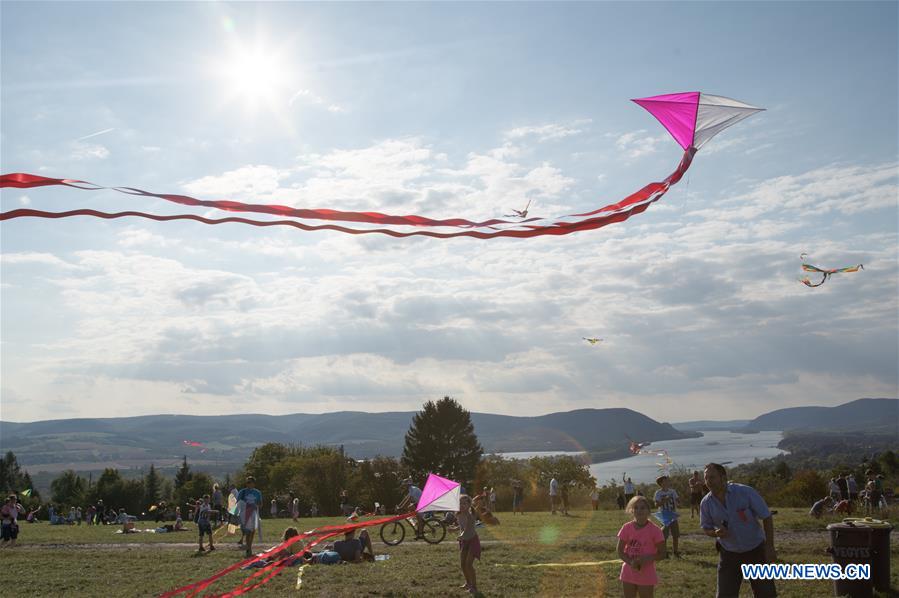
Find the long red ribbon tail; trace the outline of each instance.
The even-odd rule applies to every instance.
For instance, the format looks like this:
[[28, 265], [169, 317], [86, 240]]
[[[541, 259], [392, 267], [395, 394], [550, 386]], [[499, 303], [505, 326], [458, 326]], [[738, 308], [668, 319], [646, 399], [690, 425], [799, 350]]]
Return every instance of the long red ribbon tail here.
[[[316, 538], [306, 546], [307, 549], [315, 546], [325, 539], [343, 534], [348, 531], [368, 527], [381, 525], [401, 520], [409, 516], [409, 512], [399, 515], [386, 517], [369, 521], [342, 525], [326, 526], [302, 533], [285, 541], [269, 550], [272, 555], [285, 549], [297, 542], [311, 538]], [[235, 563], [204, 579], [161, 594], [159, 598], [172, 598], [184, 594], [189, 598], [196, 596], [218, 580], [228, 574], [262, 559], [264, 555], [255, 555], [242, 561]], [[230, 592], [220, 596], [238, 596], [264, 584], [272, 579], [286, 567], [286, 562], [295, 556], [291, 555], [256, 571]], [[250, 586], [245, 586], [248, 582], [266, 573], [270, 573], [265, 578]]]
[[[294, 555], [289, 555], [262, 568], [252, 574], [230, 591], [222, 594], [214, 595], [214, 598], [232, 598], [251, 591], [270, 581], [287, 567], [289, 562], [297, 557]], [[335, 531], [321, 536], [304, 547], [306, 551], [326, 540], [344, 533], [340, 531]], [[266, 576], [255, 583], [250, 584], [254, 580], [264, 576]]]
[[531, 219], [514, 222], [496, 219], [478, 222], [457, 218], [440, 220], [417, 216], [394, 216], [372, 212], [346, 212], [322, 209], [313, 210], [292, 208], [276, 205], [248, 204], [231, 201], [206, 201], [180, 195], [150, 193], [139, 189], [119, 187], [109, 188], [71, 179], [55, 179], [24, 173], [13, 173], [0, 176], [0, 187], [26, 188], [57, 185], [91, 190], [110, 189], [126, 194], [155, 197], [186, 205], [211, 207], [234, 212], [255, 212], [317, 220], [356, 222], [379, 225], [408, 225], [422, 227], [489, 228], [495, 225], [513, 225], [519, 228], [450, 232], [418, 231], [404, 232], [385, 228], [359, 229], [330, 224], [311, 225], [291, 220], [262, 221], [242, 218], [211, 219], [189, 214], [161, 215], [132, 211], [110, 213], [84, 209], [61, 212], [21, 209], [0, 213], [0, 221], [23, 217], [62, 218], [77, 216], [90, 216], [108, 219], [127, 217], [140, 217], [160, 221], [189, 219], [207, 224], [232, 222], [261, 226], [292, 226], [305, 231], [330, 230], [352, 234], [384, 234], [394, 237], [427, 236], [435, 238], [471, 237], [483, 239], [502, 237], [523, 238], [547, 235], [562, 235], [599, 228], [615, 222], [620, 222], [646, 210], [650, 204], [658, 200], [675, 184], [680, 180], [689, 167], [696, 150], [690, 147], [685, 153], [677, 169], [663, 181], [647, 185], [635, 193], [620, 201], [586, 213], [575, 214], [544, 224], [533, 224], [543, 219]]

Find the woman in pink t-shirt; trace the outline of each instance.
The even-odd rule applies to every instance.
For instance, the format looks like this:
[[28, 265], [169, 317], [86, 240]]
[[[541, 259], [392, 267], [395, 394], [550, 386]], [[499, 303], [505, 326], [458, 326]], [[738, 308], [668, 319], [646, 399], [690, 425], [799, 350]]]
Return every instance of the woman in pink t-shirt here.
[[660, 528], [650, 522], [649, 518], [651, 509], [648, 500], [642, 496], [636, 496], [628, 502], [626, 510], [633, 515], [633, 520], [623, 525], [618, 534], [617, 553], [624, 562], [619, 578], [622, 582], [624, 598], [651, 598], [658, 580], [655, 569], [655, 561], [666, 558], [667, 551], [663, 534]]

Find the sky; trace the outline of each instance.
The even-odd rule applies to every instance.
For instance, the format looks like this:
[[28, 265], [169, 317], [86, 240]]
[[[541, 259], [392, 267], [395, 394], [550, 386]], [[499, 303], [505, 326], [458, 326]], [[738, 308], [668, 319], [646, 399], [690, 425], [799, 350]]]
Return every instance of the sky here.
[[[598, 230], [532, 239], [395, 239], [384, 236], [134, 219], [12, 219], [0, 223], [0, 419], [13, 421], [157, 414], [319, 413], [342, 410], [411, 411], [448, 394], [473, 411], [531, 416], [583, 408], [628, 407], [660, 421], [746, 419], [787, 406], [835, 405], [863, 397], [897, 397], [899, 390], [899, 323], [897, 6], [895, 2], [301, 3], [1, 3], [0, 169], [214, 199], [442, 217], [495, 218], [530, 203], [530, 216], [554, 217], [608, 205], [674, 171], [683, 151], [653, 117], [629, 99], [688, 90], [722, 95], [767, 109], [721, 133], [701, 149], [684, 179], [644, 213]], [[0, 191], [2, 212], [20, 208], [225, 214], [111, 192], [48, 187]], [[836, 276], [814, 290], [798, 282], [802, 252], [812, 264], [832, 268], [864, 263], [864, 271]]]

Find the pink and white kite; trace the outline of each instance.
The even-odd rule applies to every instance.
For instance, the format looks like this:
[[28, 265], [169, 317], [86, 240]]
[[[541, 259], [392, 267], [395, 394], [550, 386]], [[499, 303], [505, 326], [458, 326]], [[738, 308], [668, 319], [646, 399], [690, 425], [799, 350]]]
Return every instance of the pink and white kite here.
[[764, 109], [756, 107], [729, 98], [697, 92], [687, 92], [648, 97], [631, 100], [653, 114], [685, 151], [692, 147], [697, 150], [718, 133], [744, 119]]
[[162, 215], [136, 211], [102, 212], [91, 209], [77, 209], [59, 212], [22, 208], [0, 213], [0, 221], [29, 217], [54, 219], [83, 216], [111, 219], [137, 217], [158, 221], [191, 220], [207, 224], [240, 223], [261, 227], [288, 226], [307, 231], [328, 230], [351, 234], [381, 234], [396, 237], [425, 236], [437, 238], [470, 237], [484, 239], [505, 237], [524, 238], [548, 235], [563, 235], [594, 229], [625, 220], [646, 210], [683, 177], [691, 163], [695, 152], [716, 134], [762, 109], [728, 98], [696, 92], [688, 92], [633, 99], [658, 119], [685, 151], [678, 168], [662, 181], [650, 183], [620, 201], [586, 212], [548, 218], [527, 217], [529, 205], [515, 214], [517, 220], [495, 219], [476, 221], [463, 218], [433, 218], [417, 215], [394, 215], [375, 212], [358, 212], [319, 208], [303, 208], [286, 205], [252, 204], [225, 199], [204, 200], [178, 194], [150, 192], [130, 187], [106, 187], [75, 179], [52, 178], [26, 173], [0, 174], [0, 187], [29, 188], [48, 186], [62, 186], [92, 191], [108, 189], [127, 195], [161, 199], [185, 206], [211, 208], [233, 213], [255, 213], [283, 218], [278, 220], [263, 220], [240, 217], [210, 218], [194, 214]]
[[430, 473], [427, 479], [420, 498], [415, 510], [419, 513], [433, 511], [450, 511], [457, 512], [459, 508], [461, 487], [459, 483], [442, 477], [432, 473]]

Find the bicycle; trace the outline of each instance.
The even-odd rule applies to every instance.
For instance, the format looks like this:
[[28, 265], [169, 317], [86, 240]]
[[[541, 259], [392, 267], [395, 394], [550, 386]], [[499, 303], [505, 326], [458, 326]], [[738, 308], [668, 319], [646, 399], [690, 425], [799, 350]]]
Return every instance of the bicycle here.
[[[405, 538], [407, 526], [403, 525], [403, 520], [410, 526], [416, 534], [417, 519], [414, 515], [404, 519], [383, 524], [380, 529], [379, 534], [382, 541], [389, 546], [395, 546], [401, 543]], [[420, 537], [430, 544], [437, 544], [444, 540], [446, 533], [446, 527], [443, 521], [431, 517], [428, 512], [423, 520], [421, 535], [415, 537]]]

